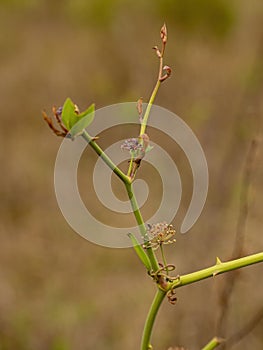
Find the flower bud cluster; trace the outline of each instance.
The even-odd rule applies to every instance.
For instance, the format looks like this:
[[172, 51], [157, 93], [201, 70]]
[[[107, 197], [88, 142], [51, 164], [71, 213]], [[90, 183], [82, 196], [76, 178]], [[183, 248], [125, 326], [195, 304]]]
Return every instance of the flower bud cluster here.
[[154, 249], [156, 249], [163, 244], [170, 244], [175, 242], [176, 240], [172, 237], [174, 236], [176, 232], [172, 225], [168, 224], [164, 221], [159, 223], [153, 224], [147, 224], [147, 233], [149, 240], [149, 245]]

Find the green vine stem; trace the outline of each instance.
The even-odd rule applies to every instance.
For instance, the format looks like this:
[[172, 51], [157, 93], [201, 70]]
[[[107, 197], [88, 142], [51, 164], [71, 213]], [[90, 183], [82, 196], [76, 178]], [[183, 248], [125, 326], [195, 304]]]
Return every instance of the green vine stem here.
[[131, 175], [133, 167], [134, 156], [132, 156], [129, 163], [129, 167], [127, 173], [127, 175], [130, 179], [131, 177]]
[[[263, 262], [263, 252], [227, 262], [221, 262], [218, 257], [215, 265], [205, 269], [181, 276], [169, 285], [169, 288], [165, 291], [158, 289], [150, 309], [146, 320], [141, 343], [141, 350], [148, 350], [150, 347], [150, 340], [156, 316], [161, 305], [168, 290], [177, 288], [223, 273], [257, 263]], [[147, 231], [136, 199], [130, 178], [121, 171], [111, 160], [86, 131], [84, 131], [82, 136], [102, 159], [122, 181], [125, 185], [132, 208], [135, 217], [141, 233], [145, 240], [147, 240]], [[153, 271], [157, 271], [159, 267], [155, 254], [151, 247], [147, 247], [146, 251], [150, 261]], [[201, 350], [206, 350], [213, 349], [217, 346], [214, 339], [206, 345], [207, 346]], [[158, 90], [158, 88], [153, 90], [153, 100]]]
[[204, 269], [188, 274], [180, 276], [178, 279], [171, 283], [169, 289], [172, 289], [180, 287], [211, 277], [215, 277], [216, 275], [224, 273], [233, 270], [248, 266], [254, 264], [258, 263], [263, 262], [263, 252], [258, 253], [241, 258], [226, 262], [221, 262], [218, 257], [216, 264], [208, 268]]
[[[135, 170], [131, 177], [131, 175], [133, 164], [133, 157], [130, 161], [129, 168], [126, 176], [111, 160], [98, 145], [92, 137], [84, 130], [82, 136], [102, 159], [113, 171], [122, 181], [125, 185], [128, 195], [133, 211], [135, 217], [144, 241], [147, 242], [148, 240], [146, 227], [139, 208], [133, 189], [132, 184], [134, 180], [137, 168]], [[142, 137], [145, 133], [147, 125], [148, 117], [149, 117], [152, 105], [153, 104], [160, 86], [161, 82], [165, 81], [171, 74], [171, 69], [167, 66], [163, 67], [163, 58], [165, 50], [167, 39], [167, 29], [165, 23], [162, 28], [160, 33], [162, 41], [162, 48], [160, 52], [156, 46], [155, 48], [157, 55], [159, 58], [159, 70], [157, 80], [154, 88], [151, 95], [143, 118], [141, 123], [140, 134], [141, 140], [142, 142]], [[152, 269], [155, 273], [159, 268], [159, 266], [155, 255], [152, 248], [149, 246], [147, 246], [146, 251], [152, 266]], [[166, 70], [166, 74], [162, 75], [163, 70]]]
[[224, 340], [224, 339], [216, 337], [214, 337], [206, 346], [201, 349], [202, 350], [212, 350], [214, 349], [221, 344]]
[[[125, 184], [129, 199], [130, 200], [133, 211], [135, 217], [140, 230], [142, 236], [145, 242], [149, 241], [148, 240], [147, 232], [146, 227], [139, 208], [134, 192], [133, 187], [131, 183], [127, 183]], [[146, 251], [151, 263], [153, 272], [154, 271], [158, 271], [159, 267], [157, 260], [152, 248], [149, 246], [147, 246]]]
[[143, 333], [141, 345], [141, 350], [148, 350], [151, 348], [150, 345], [150, 340], [155, 319], [159, 309], [166, 294], [166, 292], [161, 290], [160, 288], [156, 293], [151, 306], [148, 314], [147, 317], [144, 328]]
[[[216, 264], [208, 268], [204, 269], [188, 274], [180, 276], [173, 283], [172, 281], [166, 291], [159, 289], [150, 308], [146, 321], [142, 339], [141, 350], [148, 350], [150, 345], [150, 339], [154, 323], [157, 313], [166, 294], [169, 290], [181, 287], [211, 277], [233, 270], [248, 266], [254, 264], [258, 263], [263, 262], [263, 251], [249, 256], [234, 260], [226, 262], [221, 262], [219, 258], [217, 258]], [[215, 339], [219, 338], [215, 338], [203, 349], [207, 350], [215, 348]]]
[[82, 134], [82, 136], [89, 144], [93, 149], [109, 167], [125, 184], [129, 184], [130, 182], [130, 178], [123, 173], [112, 161], [107, 155], [99, 146], [94, 140], [94, 138], [90, 136], [86, 130], [84, 130]]
[[[154, 47], [159, 58], [159, 68], [158, 77], [156, 83], [149, 100], [141, 125], [140, 136], [142, 136], [145, 132], [147, 126], [147, 122], [149, 117], [152, 105], [153, 104], [158, 91], [161, 83], [169, 77], [171, 73], [171, 69], [167, 66], [163, 67], [163, 60], [165, 49], [165, 48], [167, 41], [167, 29], [165, 24], [164, 24], [160, 31], [162, 42], [162, 47], [161, 51], [157, 48], [159, 47]], [[164, 76], [162, 74], [164, 69], [165, 69], [167, 68], [169, 73]]]
[[[141, 350], [150, 350], [150, 341], [153, 328], [157, 313], [168, 291], [177, 288], [223, 273], [263, 261], [263, 252], [238, 259], [222, 263], [218, 257], [216, 261], [216, 264], [208, 268], [197, 271], [189, 274], [183, 275], [174, 281], [170, 283], [166, 291], [164, 291], [159, 288], [158, 289], [151, 306], [145, 323], [141, 344]], [[102, 159], [122, 181], [125, 185], [135, 218], [139, 227], [141, 234], [145, 241], [148, 241], [147, 232], [146, 227], [139, 208], [133, 188], [131, 178], [123, 173], [111, 160], [88, 133], [84, 130], [82, 136]], [[160, 59], [160, 66], [158, 79], [147, 106], [141, 125], [140, 136], [144, 134], [146, 129], [147, 123], [151, 108], [159, 88], [161, 82], [160, 75], [162, 71], [162, 56]], [[160, 268], [153, 250], [150, 246], [145, 249], [150, 261], [152, 269], [155, 272]], [[219, 338], [214, 338], [201, 350], [209, 350], [214, 348], [219, 345]]]
[[155, 86], [150, 98], [149, 102], [148, 102], [146, 110], [142, 121], [140, 133], [140, 136], [144, 134], [146, 130], [147, 124], [147, 123], [149, 116], [152, 105], [153, 104], [158, 91], [161, 83], [159, 79], [158, 77], [158, 79]]
[[[93, 149], [101, 158], [113, 171], [120, 179], [125, 185], [129, 199], [131, 203], [132, 209], [138, 225], [141, 233], [145, 241], [148, 241], [147, 236], [147, 232], [144, 221], [141, 214], [132, 185], [130, 178], [121, 171], [112, 161], [88, 133], [88, 132], [84, 130], [82, 136], [89, 144]], [[157, 271], [159, 267], [156, 257], [151, 247], [147, 247], [146, 251], [148, 256], [151, 263], [152, 269], [153, 271]]]

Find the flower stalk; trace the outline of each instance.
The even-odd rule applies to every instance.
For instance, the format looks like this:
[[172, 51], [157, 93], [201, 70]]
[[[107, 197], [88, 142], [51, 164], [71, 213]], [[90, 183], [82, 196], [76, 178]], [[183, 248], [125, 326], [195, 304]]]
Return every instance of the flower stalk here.
[[[162, 82], [166, 80], [171, 74], [171, 68], [168, 66], [163, 66], [163, 61], [167, 39], [167, 29], [165, 23], [161, 29], [160, 34], [160, 35], [162, 43], [162, 48], [160, 51], [157, 45], [152, 48], [156, 51], [157, 56], [159, 59], [159, 68], [158, 77], [155, 85], [151, 95], [144, 115], [142, 118], [141, 124], [140, 135], [141, 136], [145, 133], [147, 125], [147, 123], [150, 113], [152, 105], [153, 104], [160, 86]], [[163, 70], [167, 71], [166, 72], [163, 76]]]

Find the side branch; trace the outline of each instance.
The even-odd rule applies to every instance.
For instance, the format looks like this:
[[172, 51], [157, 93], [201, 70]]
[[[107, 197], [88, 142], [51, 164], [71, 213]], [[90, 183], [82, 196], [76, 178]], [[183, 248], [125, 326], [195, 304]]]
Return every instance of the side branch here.
[[84, 130], [82, 134], [82, 136], [89, 144], [97, 154], [97, 155], [101, 157], [101, 158], [118, 177], [126, 184], [130, 184], [130, 180], [129, 177], [124, 174], [112, 161], [106, 154], [99, 146], [89, 134]]
[[215, 265], [205, 269], [194, 272], [189, 274], [183, 275], [170, 285], [168, 289], [172, 289], [180, 287], [211, 277], [233, 270], [248, 266], [254, 264], [258, 263], [263, 262], [263, 252], [255, 254], [234, 260], [226, 262], [222, 262], [217, 257], [217, 261]]

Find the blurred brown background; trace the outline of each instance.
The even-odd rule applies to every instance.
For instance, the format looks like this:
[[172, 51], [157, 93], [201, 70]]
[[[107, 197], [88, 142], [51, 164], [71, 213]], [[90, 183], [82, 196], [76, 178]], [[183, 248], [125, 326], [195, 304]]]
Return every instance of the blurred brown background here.
[[[53, 104], [60, 106], [68, 95], [83, 109], [94, 101], [97, 108], [113, 103], [135, 101], [141, 96], [147, 99], [155, 81], [158, 62], [150, 47], [159, 43], [159, 29], [166, 21], [169, 37], [165, 62], [173, 68], [173, 75], [161, 88], [156, 103], [169, 109], [183, 118], [198, 136], [207, 157], [210, 177], [210, 188], [205, 208], [197, 223], [187, 235], [177, 235], [177, 243], [168, 249], [169, 261], [175, 262], [179, 275], [214, 264], [216, 255], [225, 260], [230, 258], [235, 238], [244, 165], [250, 142], [255, 137], [260, 138], [263, 106], [263, 3], [259, 0], [197, 0], [176, 1], [66, 0], [0, 0], [0, 61], [1, 141], [0, 234], [0, 350], [27, 349], [75, 350], [92, 349], [138, 349], [144, 320], [154, 293], [154, 287], [131, 249], [109, 249], [91, 244], [72, 231], [61, 214], [56, 201], [53, 185], [53, 169], [57, 151], [62, 139], [54, 137], [42, 120], [41, 109], [50, 111]], [[166, 349], [170, 346], [180, 345], [192, 350], [199, 349], [215, 335], [217, 322], [220, 312], [219, 294], [224, 286], [225, 275], [178, 290], [178, 302], [175, 307], [165, 302], [158, 316], [153, 339], [154, 349]], [[225, 337], [230, 336], [247, 324], [262, 308], [262, 265], [245, 268], [240, 272], [231, 298], [225, 334], [216, 334]], [[258, 142], [250, 183], [244, 254], [262, 251], [262, 212], [263, 186], [262, 145]], [[263, 320], [245, 337], [231, 349], [250, 349], [259, 350], [263, 348]], [[184, 184], [184, 196], [181, 209], [182, 216], [188, 206], [191, 190], [191, 175]], [[183, 155], [178, 154], [178, 167], [185, 162]]]

